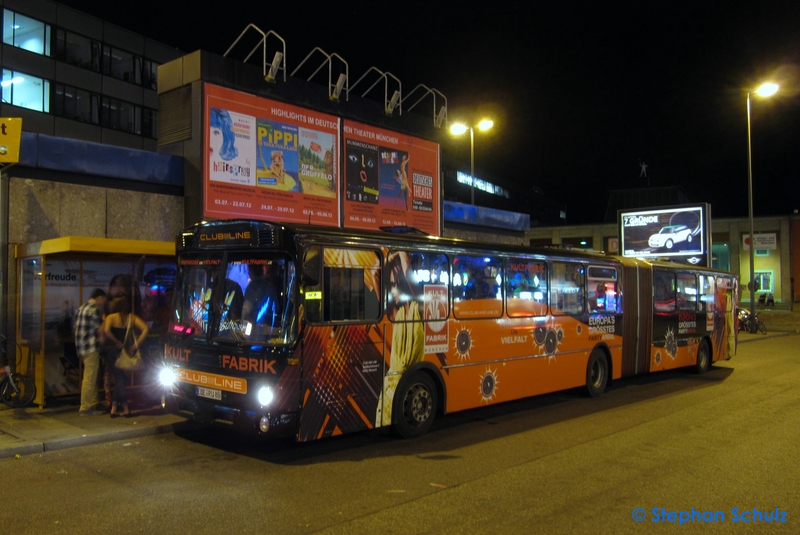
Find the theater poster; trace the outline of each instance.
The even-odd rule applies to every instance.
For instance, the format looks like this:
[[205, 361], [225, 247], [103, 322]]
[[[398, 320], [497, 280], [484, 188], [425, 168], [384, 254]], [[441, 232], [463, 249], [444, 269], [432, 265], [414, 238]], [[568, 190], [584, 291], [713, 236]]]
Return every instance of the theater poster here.
[[440, 210], [439, 145], [433, 142], [351, 121], [343, 120], [344, 153], [343, 224], [345, 228], [375, 230], [383, 226], [404, 226], [415, 227], [431, 235], [441, 236]]
[[205, 83], [205, 123], [204, 216], [212, 218], [243, 218], [331, 226], [340, 226], [339, 193], [339, 139], [340, 119], [333, 116]]

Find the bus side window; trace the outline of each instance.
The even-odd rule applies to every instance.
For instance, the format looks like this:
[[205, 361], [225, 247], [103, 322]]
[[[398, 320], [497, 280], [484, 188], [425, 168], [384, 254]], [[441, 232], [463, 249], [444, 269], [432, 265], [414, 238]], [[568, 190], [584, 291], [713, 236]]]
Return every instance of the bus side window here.
[[547, 267], [545, 262], [519, 258], [510, 258], [508, 262], [506, 281], [506, 302], [507, 312], [510, 317], [541, 316], [547, 314]]
[[453, 275], [452, 285], [453, 289], [454, 313], [457, 318], [494, 318], [502, 316], [502, 295], [503, 273], [502, 261], [496, 257], [459, 255], [453, 258]]
[[556, 315], [576, 315], [584, 312], [585, 268], [582, 264], [561, 262], [553, 262], [551, 266], [550, 288], [551, 294], [550, 302], [552, 313]]
[[390, 253], [387, 257], [384, 274], [387, 291], [387, 315], [391, 321], [441, 320], [447, 318], [449, 314], [448, 288], [449, 282], [449, 264], [445, 255], [433, 253], [397, 251]]
[[708, 275], [699, 275], [700, 289], [700, 299], [699, 306], [701, 312], [713, 312], [715, 309], [715, 281], [714, 276]]
[[675, 311], [676, 303], [676, 286], [674, 274], [668, 272], [655, 270], [653, 273], [653, 287], [654, 309], [657, 312], [671, 312]]
[[325, 248], [323, 262], [323, 283], [322, 296], [324, 321], [378, 321], [380, 314], [380, 261], [377, 251], [350, 249]]
[[697, 285], [697, 280], [695, 274], [691, 273], [678, 273], [677, 302], [678, 310], [697, 312], [697, 298], [698, 294]]
[[596, 266], [589, 266], [587, 272], [588, 288], [587, 290], [589, 313], [616, 313], [620, 311], [620, 303], [618, 287], [617, 272], [616, 268], [612, 267]]

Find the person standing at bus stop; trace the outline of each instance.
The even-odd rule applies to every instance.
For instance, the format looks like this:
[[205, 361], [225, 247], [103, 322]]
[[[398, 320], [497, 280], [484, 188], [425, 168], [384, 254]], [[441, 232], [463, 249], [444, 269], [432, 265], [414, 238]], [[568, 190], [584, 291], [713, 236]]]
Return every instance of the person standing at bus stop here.
[[75, 340], [77, 352], [84, 366], [84, 371], [81, 389], [81, 402], [79, 412], [82, 416], [103, 414], [103, 411], [97, 408], [97, 382], [100, 363], [100, 343], [101, 329], [103, 322], [103, 310], [106, 300], [106, 293], [101, 289], [97, 288], [92, 291], [89, 299], [78, 309], [75, 325]]

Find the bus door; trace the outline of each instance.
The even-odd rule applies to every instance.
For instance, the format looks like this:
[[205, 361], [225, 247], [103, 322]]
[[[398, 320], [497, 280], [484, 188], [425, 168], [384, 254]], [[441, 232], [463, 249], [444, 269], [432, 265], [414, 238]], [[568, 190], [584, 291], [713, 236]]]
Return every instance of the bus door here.
[[306, 252], [304, 262], [304, 303], [307, 322], [300, 351], [303, 378], [301, 390], [301, 410], [298, 441], [307, 441], [375, 427], [378, 403], [384, 371], [383, 334], [381, 326], [377, 323], [380, 317], [380, 253], [374, 250], [313, 246]]

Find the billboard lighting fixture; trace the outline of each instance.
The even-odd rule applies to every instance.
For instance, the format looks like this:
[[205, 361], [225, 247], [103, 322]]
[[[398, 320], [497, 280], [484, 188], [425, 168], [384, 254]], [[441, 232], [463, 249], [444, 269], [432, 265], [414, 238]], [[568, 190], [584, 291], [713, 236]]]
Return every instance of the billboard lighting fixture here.
[[434, 123], [436, 128], [441, 128], [443, 122], [446, 120], [447, 116], [447, 107], [443, 105], [440, 109], [439, 113], [436, 115]]
[[400, 90], [395, 90], [391, 98], [386, 107], [385, 111], [387, 115], [391, 116], [400, 99]]
[[282, 61], [284, 56], [282, 52], [277, 51], [270, 66], [269, 70], [266, 77], [266, 81], [273, 83], [276, 81], [276, 77]]
[[339, 76], [332, 93], [329, 98], [334, 101], [338, 101], [342, 90], [347, 79], [346, 75], [342, 73]]

